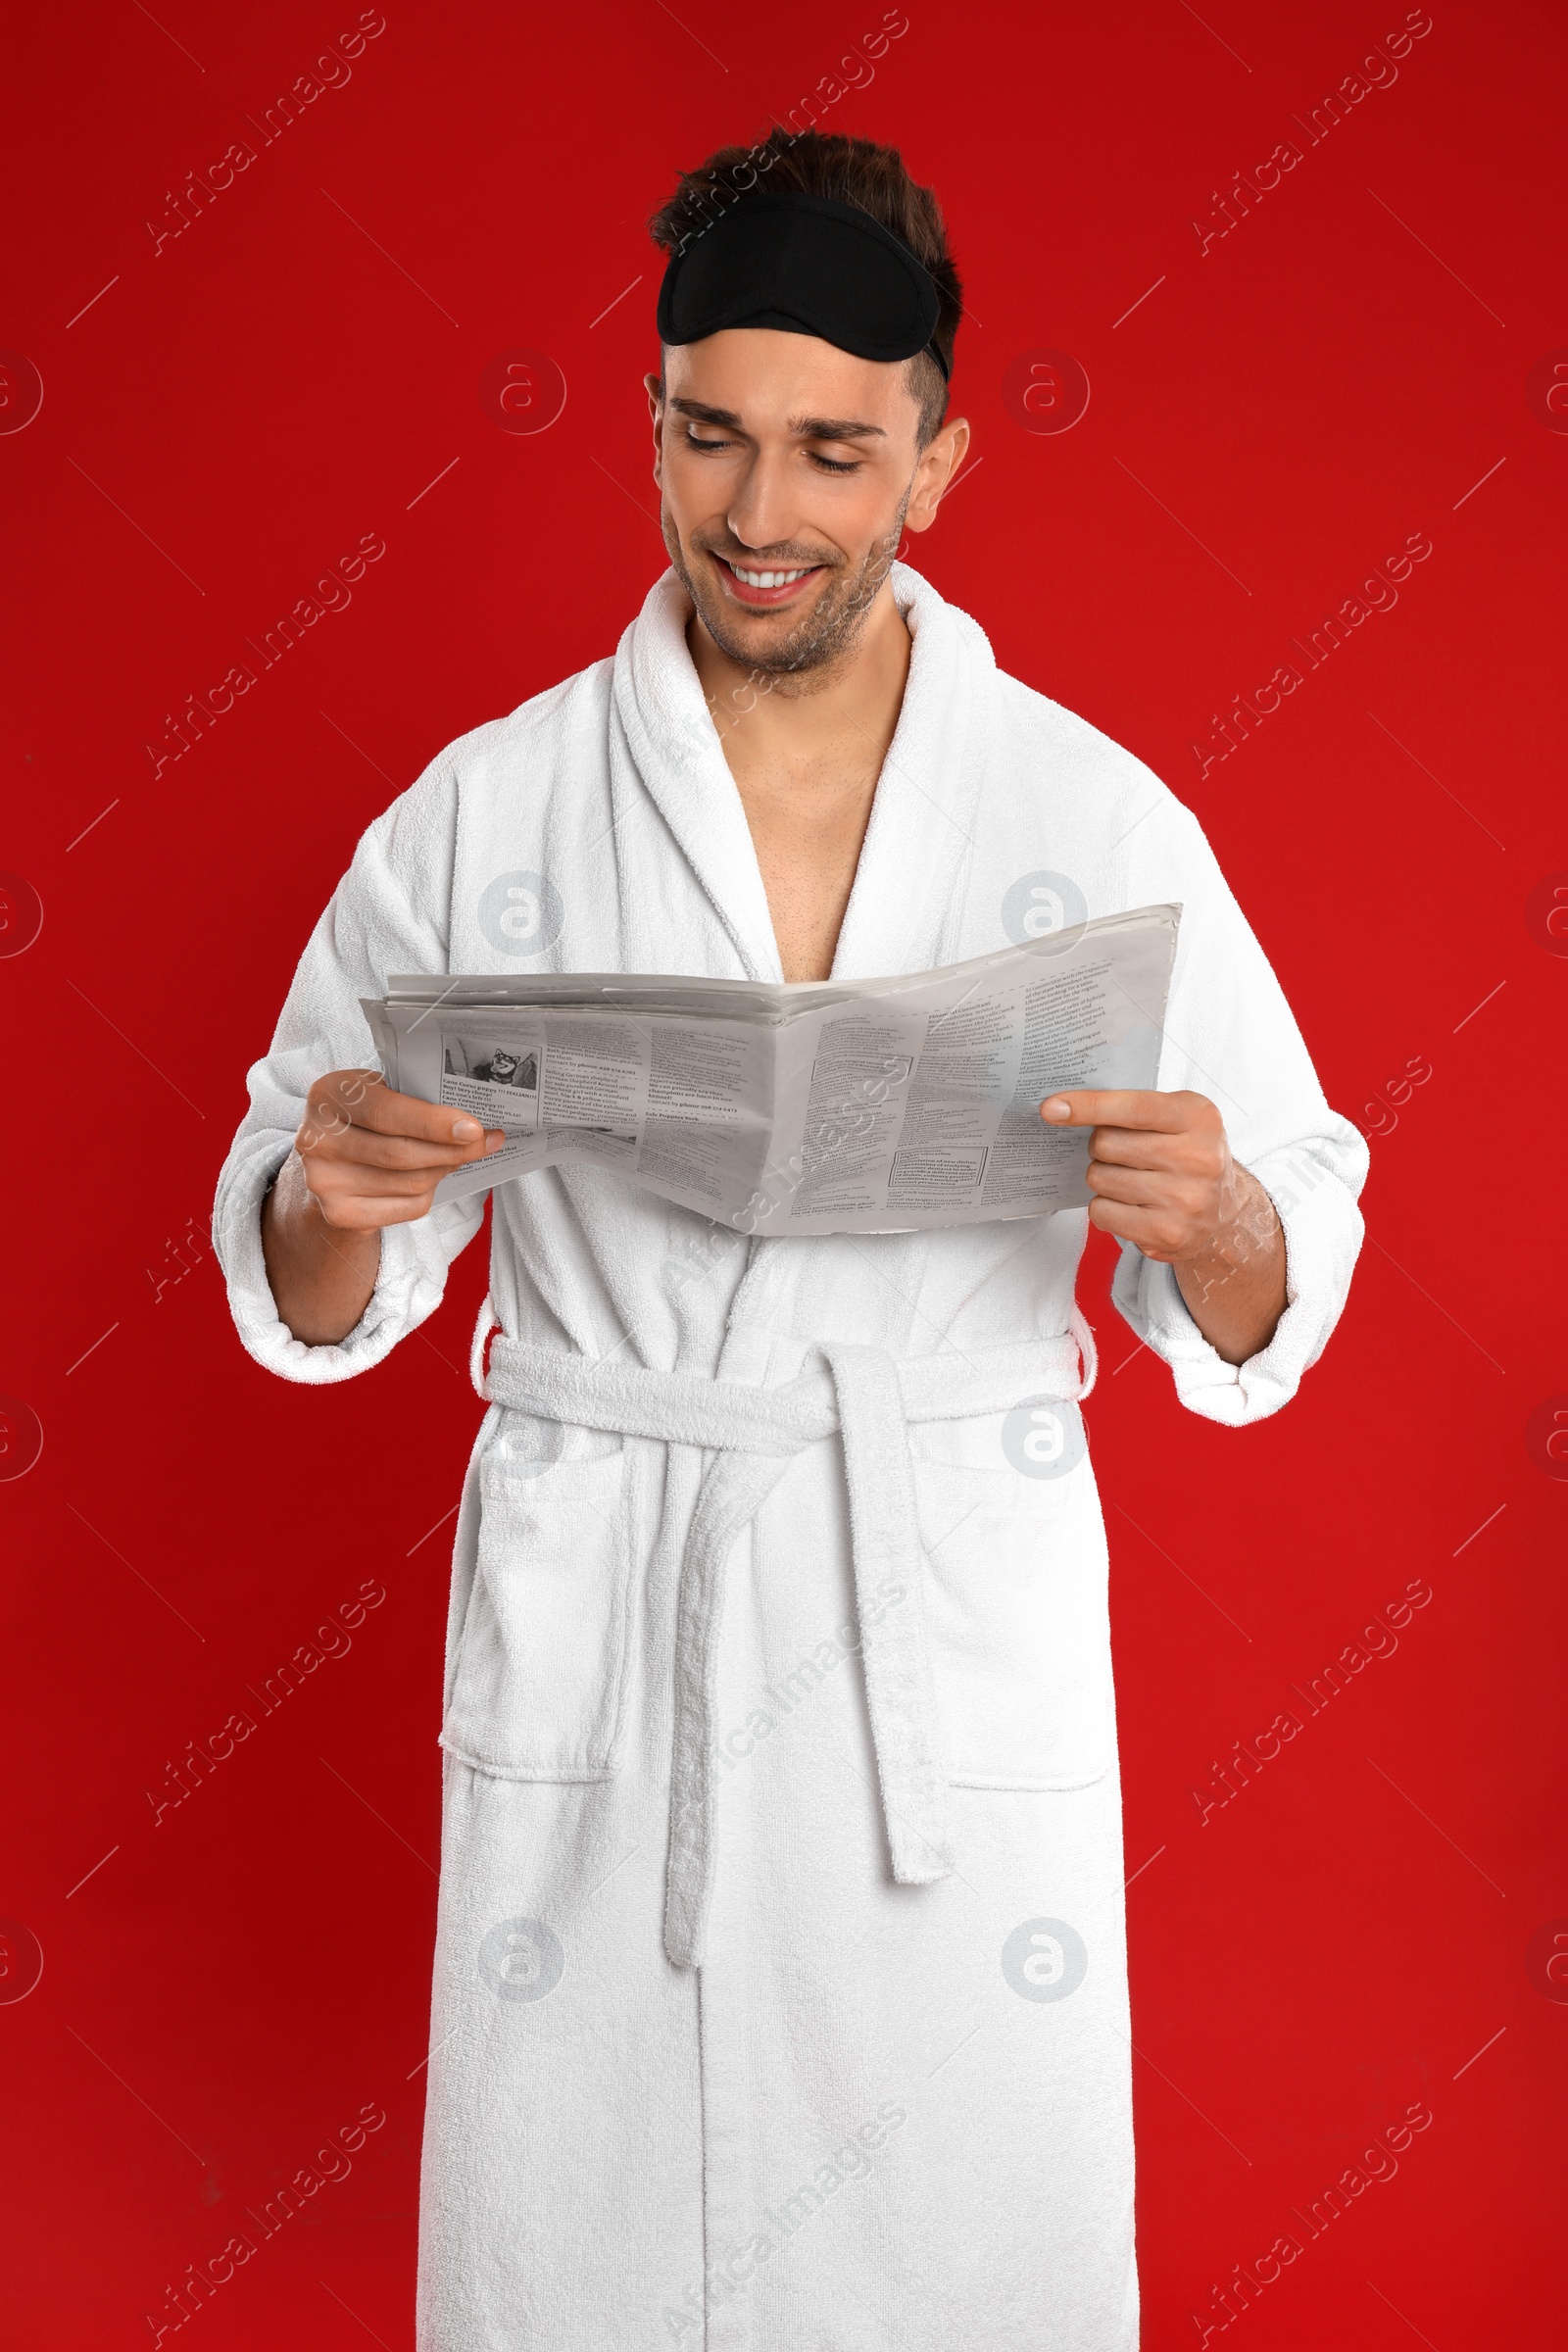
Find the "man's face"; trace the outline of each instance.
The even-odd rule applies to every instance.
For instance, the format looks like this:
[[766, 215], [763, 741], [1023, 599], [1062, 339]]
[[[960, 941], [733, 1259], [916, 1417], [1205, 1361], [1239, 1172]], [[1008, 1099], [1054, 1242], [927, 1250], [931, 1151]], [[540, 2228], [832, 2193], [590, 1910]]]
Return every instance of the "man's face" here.
[[890, 569], [906, 526], [925, 528], [956, 454], [950, 424], [923, 453], [916, 446], [919, 412], [907, 365], [865, 362], [813, 336], [751, 328], [728, 330], [665, 352], [665, 400], [660, 408], [657, 377], [647, 378], [656, 425], [656, 479], [662, 491], [662, 527], [670, 558], [712, 640], [733, 662], [764, 672], [797, 673], [821, 668], [852, 647]]

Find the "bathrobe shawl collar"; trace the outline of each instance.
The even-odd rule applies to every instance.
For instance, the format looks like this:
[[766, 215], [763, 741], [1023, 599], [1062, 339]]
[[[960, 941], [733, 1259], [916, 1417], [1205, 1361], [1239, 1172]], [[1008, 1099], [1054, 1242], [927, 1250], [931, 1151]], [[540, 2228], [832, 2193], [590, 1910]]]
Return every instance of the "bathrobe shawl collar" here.
[[[996, 673], [990, 643], [975, 622], [937, 596], [915, 571], [896, 564], [891, 586], [913, 639], [910, 665], [897, 729], [882, 770], [835, 961], [834, 978], [866, 977], [931, 968], [954, 956], [952, 944], [973, 832]], [[615, 782], [645, 791], [701, 884], [731, 942], [740, 971], [753, 979], [778, 981], [782, 974], [768, 905], [747, 818], [685, 641], [691, 602], [673, 569], [657, 581], [620, 642], [613, 663], [612, 757], [632, 771]]]

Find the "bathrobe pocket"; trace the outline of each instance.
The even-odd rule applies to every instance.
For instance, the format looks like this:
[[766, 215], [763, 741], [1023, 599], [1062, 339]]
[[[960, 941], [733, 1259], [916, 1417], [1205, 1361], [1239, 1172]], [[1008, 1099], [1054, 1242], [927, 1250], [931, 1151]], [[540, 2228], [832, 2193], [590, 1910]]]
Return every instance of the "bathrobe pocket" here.
[[1057, 1405], [1038, 1461], [1007, 1432], [1018, 1468], [1004, 1446], [1004, 1415], [927, 1426], [911, 1431], [920, 1530], [927, 1562], [926, 1597], [928, 1637], [950, 1779], [953, 1785], [1003, 1789], [1071, 1789], [1102, 1780], [1111, 1763], [1113, 1722], [1104, 1537], [1076, 1406]]
[[541, 1457], [537, 1432], [550, 1430], [559, 1450], [564, 1432], [509, 1412], [478, 1465], [480, 1515], [475, 1571], [465, 1618], [442, 1743], [462, 1760], [501, 1778], [548, 1781], [596, 1781], [613, 1777], [624, 1702], [632, 1551], [625, 1508], [626, 1454], [618, 1441], [572, 1431], [570, 1441], [591, 1450]]

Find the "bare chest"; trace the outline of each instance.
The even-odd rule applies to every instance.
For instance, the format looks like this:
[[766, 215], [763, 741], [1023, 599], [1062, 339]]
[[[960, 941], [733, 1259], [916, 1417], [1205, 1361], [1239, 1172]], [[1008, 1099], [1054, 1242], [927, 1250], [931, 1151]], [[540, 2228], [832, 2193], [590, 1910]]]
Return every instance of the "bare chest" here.
[[784, 977], [789, 981], [821, 980], [829, 976], [843, 920], [854, 884], [876, 787], [876, 771], [866, 761], [832, 774], [770, 773], [737, 778], [768, 904]]

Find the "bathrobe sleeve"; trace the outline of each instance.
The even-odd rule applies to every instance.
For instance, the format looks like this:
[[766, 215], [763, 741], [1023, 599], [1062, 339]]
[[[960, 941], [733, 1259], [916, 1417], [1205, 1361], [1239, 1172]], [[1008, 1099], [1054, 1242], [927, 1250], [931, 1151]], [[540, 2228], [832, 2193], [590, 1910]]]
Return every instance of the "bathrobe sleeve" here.
[[376, 1066], [377, 1056], [358, 1000], [382, 995], [389, 972], [444, 972], [448, 967], [449, 913], [458, 784], [447, 753], [366, 834], [302, 956], [269, 1053], [249, 1072], [250, 1104], [219, 1181], [212, 1231], [239, 1336], [249, 1352], [265, 1367], [301, 1383], [331, 1383], [369, 1369], [433, 1312], [442, 1296], [450, 1262], [480, 1227], [485, 1195], [438, 1205], [428, 1216], [383, 1229], [377, 1285], [360, 1324], [337, 1346], [311, 1346], [294, 1339], [279, 1318], [267, 1276], [260, 1235], [261, 1202], [290, 1150], [313, 1079], [335, 1068]]
[[1171, 1269], [1124, 1243], [1112, 1289], [1113, 1302], [1139, 1337], [1170, 1365], [1180, 1401], [1204, 1417], [1236, 1427], [1262, 1419], [1286, 1404], [1321, 1353], [1344, 1306], [1364, 1228], [1356, 1203], [1368, 1167], [1367, 1144], [1354, 1126], [1329, 1108], [1284, 993], [1227, 884], [1196, 819], [1160, 787], [1161, 803], [1134, 837], [1127, 885], [1130, 906], [1179, 898], [1184, 909], [1157, 1081], [1161, 1091], [1194, 1090], [1217, 1102], [1235, 1154], [1269, 1193], [1285, 1232], [1288, 1304], [1268, 1345], [1238, 1367], [1225, 1362], [1203, 1337], [1183, 1299]]

